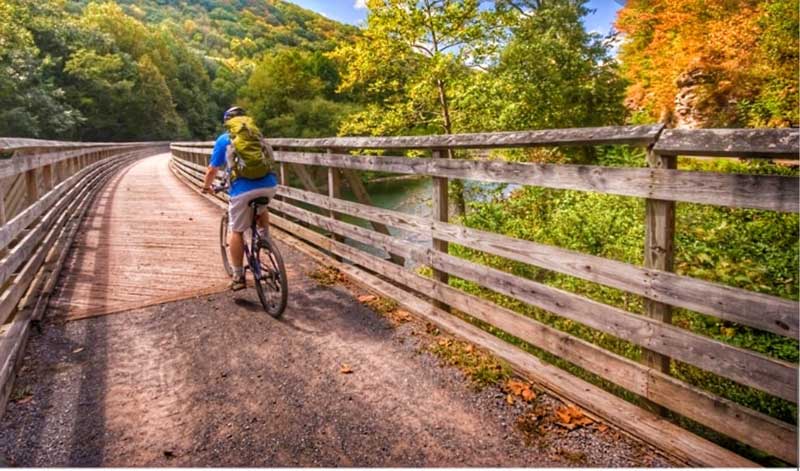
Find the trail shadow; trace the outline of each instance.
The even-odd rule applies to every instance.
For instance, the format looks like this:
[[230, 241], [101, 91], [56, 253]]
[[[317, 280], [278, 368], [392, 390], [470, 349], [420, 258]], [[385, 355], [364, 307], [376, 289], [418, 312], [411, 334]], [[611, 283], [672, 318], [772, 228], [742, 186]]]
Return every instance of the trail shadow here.
[[259, 302], [255, 302], [249, 299], [239, 297], [235, 297], [233, 300], [234, 304], [250, 312], [266, 314], [263, 309], [263, 307]]

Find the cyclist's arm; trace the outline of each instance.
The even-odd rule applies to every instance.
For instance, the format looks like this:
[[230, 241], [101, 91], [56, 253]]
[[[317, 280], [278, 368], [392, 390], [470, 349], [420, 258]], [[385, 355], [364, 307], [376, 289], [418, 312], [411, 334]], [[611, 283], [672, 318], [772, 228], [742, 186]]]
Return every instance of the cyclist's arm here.
[[225, 154], [230, 141], [227, 132], [219, 137], [216, 141], [211, 155], [210, 164], [207, 169], [204, 179], [204, 186], [203, 190], [207, 192], [212, 190], [212, 186], [217, 173], [220, 168], [224, 168], [226, 164]]
[[203, 190], [206, 192], [212, 192], [212, 185], [218, 171], [217, 167], [209, 166], [206, 171], [204, 179], [204, 183]]

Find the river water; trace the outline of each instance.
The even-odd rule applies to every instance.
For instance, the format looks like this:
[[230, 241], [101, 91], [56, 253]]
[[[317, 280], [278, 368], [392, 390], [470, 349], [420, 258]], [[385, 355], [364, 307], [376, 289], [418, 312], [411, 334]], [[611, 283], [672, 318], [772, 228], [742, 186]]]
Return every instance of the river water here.
[[[379, 182], [369, 183], [365, 185], [372, 201], [373, 206], [430, 219], [432, 211], [432, 194], [433, 190], [432, 179], [427, 177], [412, 179], [383, 180]], [[518, 186], [514, 185], [503, 185], [481, 182], [465, 181], [465, 186], [469, 201], [485, 201], [494, 196], [507, 197]], [[430, 237], [390, 227], [389, 229], [392, 235], [408, 242], [428, 246], [432, 243]], [[347, 238], [346, 244], [362, 249], [377, 256], [388, 258], [387, 254], [383, 251]], [[369, 227], [369, 223], [353, 217], [345, 216], [344, 221], [364, 227]], [[352, 194], [345, 190], [342, 196], [349, 200], [355, 200]], [[406, 266], [414, 266], [407, 261]]]

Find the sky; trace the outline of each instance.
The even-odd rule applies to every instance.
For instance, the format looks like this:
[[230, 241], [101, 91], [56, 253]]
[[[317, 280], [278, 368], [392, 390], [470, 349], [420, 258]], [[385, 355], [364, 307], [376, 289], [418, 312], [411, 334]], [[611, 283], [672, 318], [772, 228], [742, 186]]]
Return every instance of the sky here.
[[[367, 11], [363, 6], [364, 0], [288, 0], [307, 9], [321, 13], [330, 18], [342, 22], [357, 25], [364, 21]], [[608, 33], [616, 16], [616, 12], [621, 8], [623, 2], [619, 0], [588, 0], [587, 7], [596, 11], [584, 18], [584, 23], [588, 31], [593, 31], [603, 34]]]

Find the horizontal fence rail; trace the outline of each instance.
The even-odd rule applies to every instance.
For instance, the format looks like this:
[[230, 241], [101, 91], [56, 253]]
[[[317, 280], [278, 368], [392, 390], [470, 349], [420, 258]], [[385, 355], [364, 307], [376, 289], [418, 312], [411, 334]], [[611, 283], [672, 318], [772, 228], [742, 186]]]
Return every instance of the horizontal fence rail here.
[[[634, 126], [440, 136], [331, 138], [321, 139], [269, 139], [280, 167], [279, 197], [271, 205], [274, 226], [349, 263], [340, 268], [368, 280], [372, 272], [384, 277], [370, 282], [377, 291], [391, 294], [410, 309], [443, 328], [487, 348], [542, 385], [690, 463], [719, 466], [753, 465], [748, 461], [676, 428], [667, 422], [536, 358], [447, 312], [453, 308], [634, 393], [656, 407], [655, 412], [668, 410], [790, 463], [797, 463], [797, 427], [670, 376], [670, 360], [679, 361], [796, 404], [799, 366], [688, 331], [671, 323], [671, 309], [682, 308], [792, 339], [798, 340], [798, 302], [673, 273], [675, 201], [796, 213], [800, 210], [799, 178], [769, 175], [741, 175], [677, 170], [676, 156], [797, 160], [798, 129], [740, 130], [663, 130], [661, 126]], [[447, 217], [447, 180], [464, 179], [593, 192], [643, 198], [646, 204], [644, 267], [570, 250], [453, 224]], [[597, 145], [632, 145], [647, 148], [647, 168], [613, 168], [590, 165], [534, 164], [487, 160], [441, 158], [451, 149]], [[448, 254], [451, 243], [489, 254], [629, 292], [645, 299], [645, 316]], [[370, 171], [429, 176], [434, 180], [432, 218], [426, 218], [372, 206], [356, 172]], [[453, 276], [642, 347], [643, 360], [636, 362], [526, 316], [460, 290], [447, 281]], [[177, 142], [172, 144], [172, 169], [184, 182], [200, 186], [213, 142]], [[356, 155], [360, 150], [416, 149], [431, 150], [431, 157]], [[431, 245], [414, 244], [391, 235], [389, 227], [431, 238]], [[344, 243], [350, 239], [391, 255], [390, 261]], [[423, 276], [402, 264], [405, 259], [433, 269], [433, 278]], [[358, 202], [339, 197], [340, 176], [349, 184]], [[326, 169], [328, 186], [314, 181], [308, 166]], [[370, 222], [371, 229], [340, 220], [342, 214]], [[288, 171], [294, 172], [304, 189], [288, 186]]]
[[0, 138], [0, 415], [4, 409], [12, 388], [14, 370], [21, 357], [32, 321], [41, 318], [82, 217], [90, 205], [95, 195], [107, 180], [124, 165], [137, 158], [168, 150], [168, 144], [160, 142], [118, 143], [82, 143], [10, 138]]

